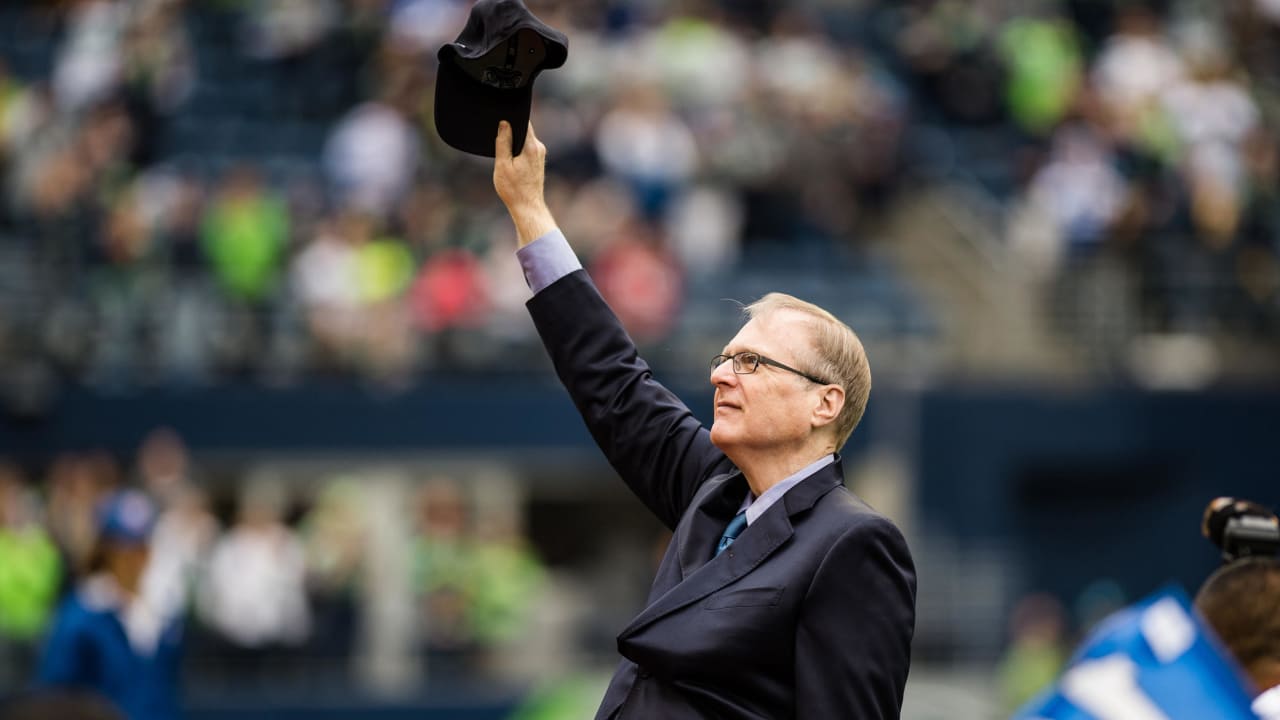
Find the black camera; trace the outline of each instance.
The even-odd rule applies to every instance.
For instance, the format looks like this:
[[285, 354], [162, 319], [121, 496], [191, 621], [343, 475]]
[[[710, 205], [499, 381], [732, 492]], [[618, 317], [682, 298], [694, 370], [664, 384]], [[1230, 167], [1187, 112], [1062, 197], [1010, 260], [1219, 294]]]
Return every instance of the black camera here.
[[1202, 533], [1221, 550], [1224, 562], [1230, 562], [1247, 557], [1275, 557], [1280, 551], [1280, 521], [1275, 512], [1255, 502], [1227, 497], [1219, 497], [1210, 502], [1205, 509], [1202, 525]]

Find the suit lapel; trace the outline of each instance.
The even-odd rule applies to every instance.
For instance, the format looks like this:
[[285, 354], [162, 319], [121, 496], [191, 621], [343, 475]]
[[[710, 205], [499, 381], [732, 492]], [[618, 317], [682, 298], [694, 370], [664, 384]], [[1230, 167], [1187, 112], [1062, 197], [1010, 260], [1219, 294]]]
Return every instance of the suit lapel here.
[[618, 637], [625, 638], [664, 616], [701, 599], [746, 575], [782, 546], [794, 533], [791, 516], [808, 509], [823, 495], [843, 483], [839, 459], [798, 484], [741, 533], [730, 550], [708, 560], [712, 553], [713, 544], [736, 509], [736, 504], [727, 516], [724, 509], [736, 495], [739, 505], [743, 496], [731, 480], [742, 476], [732, 476], [710, 491], [695, 507], [686, 531], [680, 539], [679, 558], [682, 570], [691, 569], [681, 581], [643, 610]]
[[708, 482], [706, 489], [695, 502], [691, 511], [687, 514], [684, 531], [677, 534], [677, 556], [679, 560], [682, 581], [709, 561], [714, 548], [725, 528], [740, 507], [748, 491], [745, 479], [739, 471], [725, 477]]

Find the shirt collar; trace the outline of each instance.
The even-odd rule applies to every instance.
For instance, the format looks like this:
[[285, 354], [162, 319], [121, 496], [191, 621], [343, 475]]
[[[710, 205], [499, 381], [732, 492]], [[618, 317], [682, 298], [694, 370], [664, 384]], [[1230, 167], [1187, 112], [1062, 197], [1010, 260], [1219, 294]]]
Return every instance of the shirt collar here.
[[823, 468], [834, 462], [835, 454], [828, 454], [770, 487], [756, 499], [749, 492], [740, 510], [745, 509], [748, 526], [753, 523], [772, 505], [793, 487]]

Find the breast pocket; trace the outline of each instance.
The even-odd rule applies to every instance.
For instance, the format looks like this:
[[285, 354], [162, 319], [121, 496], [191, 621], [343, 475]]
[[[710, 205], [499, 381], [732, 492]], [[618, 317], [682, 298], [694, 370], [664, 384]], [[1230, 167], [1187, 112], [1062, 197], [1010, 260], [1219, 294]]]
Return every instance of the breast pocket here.
[[770, 607], [777, 606], [781, 600], [783, 592], [783, 588], [773, 587], [751, 587], [731, 590], [715, 594], [707, 600], [704, 607], [708, 610], [715, 610], [750, 607]]

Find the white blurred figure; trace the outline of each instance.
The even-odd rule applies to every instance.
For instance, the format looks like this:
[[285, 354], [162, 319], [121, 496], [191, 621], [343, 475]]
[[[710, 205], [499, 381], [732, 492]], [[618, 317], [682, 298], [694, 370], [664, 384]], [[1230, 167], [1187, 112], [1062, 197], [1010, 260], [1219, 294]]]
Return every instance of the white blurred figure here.
[[1228, 50], [1224, 45], [1225, 41], [1205, 22], [1191, 24], [1185, 31], [1184, 55], [1187, 61], [1188, 74], [1162, 90], [1161, 99], [1169, 119], [1182, 140], [1189, 145], [1214, 142], [1222, 142], [1238, 148], [1260, 121], [1260, 113], [1247, 88], [1234, 77]]
[[144, 487], [161, 508], [153, 531], [151, 556], [141, 582], [141, 593], [164, 617], [178, 617], [184, 615], [192, 599], [192, 594], [205, 560], [219, 529], [217, 521], [207, 508], [207, 497], [191, 482], [187, 447], [180, 436], [170, 428], [159, 428], [147, 435], [138, 452], [138, 470]]
[[355, 107], [343, 117], [330, 136], [324, 150], [324, 163], [329, 180], [345, 206], [358, 208], [384, 218], [402, 195], [408, 190], [418, 163], [419, 141], [412, 126], [396, 108], [380, 102], [368, 102]]
[[202, 618], [235, 646], [243, 649], [265, 651], [298, 645], [307, 639], [310, 627], [310, 615], [305, 586], [307, 568], [304, 547], [294, 531], [282, 522], [285, 498], [282, 488], [259, 481], [251, 481], [242, 496], [237, 523], [219, 539], [212, 551], [198, 605]]
[[1235, 239], [1245, 201], [1246, 183], [1244, 148], [1246, 142], [1259, 128], [1261, 113], [1246, 87], [1237, 80], [1223, 39], [1207, 23], [1192, 23], [1186, 28], [1184, 46], [1189, 74], [1179, 82], [1166, 90], [1162, 97], [1165, 112], [1184, 150], [1182, 170], [1191, 193], [1193, 222], [1211, 247], [1225, 247]]
[[683, 109], [694, 111], [735, 105], [749, 83], [752, 64], [752, 51], [741, 35], [728, 29], [723, 21], [689, 14], [673, 18], [660, 27], [640, 38], [639, 47], [617, 47], [615, 53], [618, 71], [636, 73], [636, 66], [652, 68], [677, 105]]
[[1280, 0], [1254, 0], [1254, 3], [1259, 13], [1273, 24], [1280, 25]]
[[755, 66], [762, 87], [779, 101], [787, 111], [803, 115], [813, 113], [822, 114], [837, 106], [847, 105], [847, 96], [856, 89], [838, 52], [821, 34], [806, 28], [785, 28], [789, 32], [778, 32], [759, 41], [754, 54]]
[[66, 39], [58, 54], [52, 77], [55, 99], [62, 110], [77, 111], [104, 99], [114, 91], [120, 81], [122, 69], [122, 40], [127, 27], [128, 11], [125, 3], [112, 0], [82, 0], [73, 5], [69, 13]]
[[1182, 61], [1164, 34], [1157, 18], [1150, 10], [1135, 6], [1121, 11], [1116, 34], [1107, 40], [1096, 61], [1092, 79], [1104, 106], [1122, 135], [1128, 137], [1141, 131], [1140, 125], [1145, 116], [1158, 102], [1160, 93], [1181, 80], [1186, 72]]
[[745, 218], [744, 208], [735, 195], [723, 188], [709, 184], [695, 187], [683, 196], [672, 209], [667, 228], [668, 236], [679, 263], [693, 277], [704, 276], [730, 267], [740, 255], [740, 241]]
[[470, 3], [460, 0], [391, 0], [388, 12], [388, 37], [394, 43], [412, 52], [433, 55], [441, 45], [454, 39], [457, 29], [465, 25]]
[[294, 259], [291, 271], [291, 281], [304, 310], [308, 327], [323, 351], [337, 357], [345, 357], [359, 335], [360, 313], [360, 299], [357, 273], [357, 247], [351, 240], [352, 230], [344, 227], [359, 222], [359, 218], [350, 215], [321, 221], [313, 238]]
[[1028, 201], [1038, 207], [1052, 220], [1060, 249], [1087, 251], [1103, 240], [1105, 233], [1122, 208], [1125, 199], [1126, 183], [1111, 161], [1111, 151], [1093, 129], [1087, 126], [1068, 126], [1059, 130], [1054, 139], [1052, 152], [1048, 163], [1035, 174], [1028, 189]]
[[337, 23], [340, 10], [336, 0], [255, 0], [248, 4], [244, 27], [246, 51], [250, 56], [262, 59], [279, 59], [301, 54], [318, 44]]
[[692, 133], [686, 123], [672, 111], [666, 97], [658, 87], [650, 84], [638, 84], [619, 93], [615, 106], [601, 120], [596, 137], [596, 150], [606, 170], [630, 185], [637, 198], [637, 203], [646, 218], [661, 218], [669, 204], [692, 177], [698, 166], [698, 150]]

